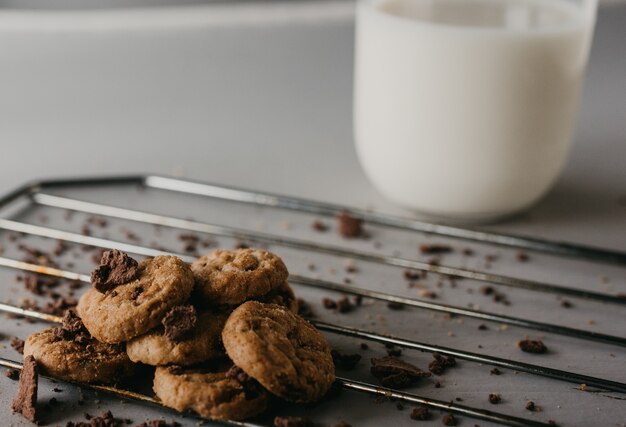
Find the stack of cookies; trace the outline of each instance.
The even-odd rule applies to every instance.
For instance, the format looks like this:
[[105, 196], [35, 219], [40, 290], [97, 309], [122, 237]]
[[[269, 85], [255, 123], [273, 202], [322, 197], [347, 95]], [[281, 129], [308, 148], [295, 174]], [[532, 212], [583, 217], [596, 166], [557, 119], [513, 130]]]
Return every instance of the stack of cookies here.
[[282, 260], [268, 251], [252, 249], [217, 250], [188, 265], [175, 256], [159, 256], [137, 262], [126, 254], [116, 250], [105, 252], [100, 265], [91, 275], [92, 288], [81, 297], [76, 313], [68, 311], [61, 326], [31, 335], [26, 342], [23, 355], [34, 357], [42, 373], [62, 379], [84, 382], [113, 383], [136, 375], [138, 364], [155, 366], [154, 391], [163, 404], [180, 411], [191, 410], [206, 418], [240, 420], [255, 416], [265, 411], [273, 397], [294, 402], [310, 402], [318, 400], [328, 391], [335, 379], [333, 360], [326, 340], [311, 324], [297, 315], [297, 301], [287, 281], [288, 271]]

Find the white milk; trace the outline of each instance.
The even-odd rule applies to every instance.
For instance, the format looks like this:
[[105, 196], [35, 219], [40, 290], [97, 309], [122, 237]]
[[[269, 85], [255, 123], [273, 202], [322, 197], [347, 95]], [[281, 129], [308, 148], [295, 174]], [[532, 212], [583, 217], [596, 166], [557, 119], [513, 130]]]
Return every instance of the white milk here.
[[527, 207], [547, 192], [563, 167], [571, 139], [595, 17], [595, 3], [578, 4], [556, 0], [360, 0], [357, 12], [355, 75], [354, 129], [358, 154], [367, 175], [382, 192], [401, 204], [432, 214], [449, 218], [484, 219], [505, 215]]

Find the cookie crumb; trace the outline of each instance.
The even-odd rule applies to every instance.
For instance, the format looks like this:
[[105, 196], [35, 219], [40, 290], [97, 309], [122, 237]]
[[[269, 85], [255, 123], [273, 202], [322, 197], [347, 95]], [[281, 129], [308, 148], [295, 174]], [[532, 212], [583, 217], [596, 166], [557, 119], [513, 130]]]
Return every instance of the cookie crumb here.
[[110, 250], [103, 253], [100, 260], [100, 264], [91, 274], [91, 282], [93, 287], [97, 290], [102, 293], [109, 291], [122, 284], [132, 281], [138, 274], [138, 262], [132, 258], [127, 254], [118, 250]]
[[346, 211], [342, 211], [337, 217], [337, 223], [338, 231], [341, 236], [345, 238], [354, 238], [363, 236], [363, 220], [359, 218], [355, 217], [351, 215]]
[[10, 341], [10, 344], [12, 348], [16, 351], [21, 354], [23, 354], [24, 346], [24, 340], [21, 339], [17, 337], [12, 337]]
[[447, 414], [442, 417], [442, 424], [448, 426], [456, 426], [458, 422], [454, 415], [450, 414]]
[[338, 351], [333, 349], [331, 352], [332, 357], [335, 365], [345, 370], [350, 370], [354, 369], [361, 359], [363, 357], [359, 354], [343, 354]]
[[495, 393], [491, 393], [490, 395], [489, 393], [488, 399], [491, 404], [497, 404], [501, 402], [501, 400], [502, 400], [500, 395]]
[[570, 301], [566, 300], [562, 300], [561, 302], [561, 306], [564, 308], [572, 308], [573, 306], [573, 305]]
[[516, 259], [520, 262], [528, 262], [530, 258], [530, 256], [525, 252], [518, 252], [516, 255]]
[[523, 351], [529, 353], [539, 354], [543, 354], [547, 352], [547, 348], [541, 340], [531, 340], [527, 339], [518, 342], [518, 347]]
[[500, 375], [503, 373], [497, 368], [498, 367], [494, 368], [490, 371], [490, 374], [495, 375]]
[[21, 414], [26, 419], [34, 423], [37, 423], [37, 412], [36, 408], [38, 385], [38, 373], [36, 361], [33, 356], [29, 355], [24, 358], [22, 371], [19, 377], [19, 388], [17, 394], [12, 403], [12, 408], [13, 412]]
[[432, 414], [430, 413], [428, 408], [424, 406], [420, 406], [422, 407], [418, 407], [414, 408], [410, 415], [410, 418], [414, 420], [421, 421], [428, 420], [432, 418]]
[[432, 354], [434, 359], [429, 365], [429, 371], [436, 375], [442, 375], [448, 367], [452, 367], [456, 365], [456, 359], [452, 356], [444, 356], [436, 352]]
[[274, 427], [315, 427], [315, 423], [308, 419], [309, 418], [301, 417], [290, 416], [284, 417], [276, 416], [273, 423]]
[[423, 254], [441, 254], [448, 253], [452, 252], [452, 247], [448, 245], [440, 244], [421, 244], [420, 247], [420, 252]]
[[298, 297], [297, 302], [298, 309], [298, 313], [301, 317], [308, 318], [314, 318], [315, 314], [312, 308], [309, 303], [304, 300]]
[[314, 231], [321, 232], [325, 232], [329, 229], [328, 225], [320, 220], [315, 220], [312, 224], [311, 226]]
[[526, 410], [533, 411], [533, 412], [537, 410], [537, 407], [534, 401], [528, 401], [525, 407]]
[[5, 372], [5, 376], [10, 379], [15, 381], [19, 379], [19, 371], [15, 369], [7, 369]]
[[165, 329], [164, 335], [173, 342], [178, 342], [188, 337], [195, 327], [197, 320], [197, 315], [195, 307], [191, 305], [187, 305], [185, 306], [177, 306], [170, 309], [162, 321], [162, 323]]

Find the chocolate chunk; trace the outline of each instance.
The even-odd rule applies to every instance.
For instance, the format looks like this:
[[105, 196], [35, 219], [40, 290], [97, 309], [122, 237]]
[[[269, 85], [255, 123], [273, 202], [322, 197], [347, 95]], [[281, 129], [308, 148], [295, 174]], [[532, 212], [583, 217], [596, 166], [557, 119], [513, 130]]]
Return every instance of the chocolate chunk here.
[[226, 377], [229, 378], [237, 380], [240, 384], [243, 384], [249, 381], [250, 379], [249, 375], [244, 372], [240, 367], [236, 366], [232, 366], [226, 373]]
[[100, 261], [100, 265], [91, 273], [91, 282], [95, 289], [102, 293], [109, 291], [120, 285], [127, 283], [135, 279], [138, 273], [138, 262], [125, 253], [118, 250], [111, 250], [103, 253]]
[[324, 232], [328, 230], [328, 225], [323, 222], [319, 220], [317, 220], [312, 223], [312, 229], [318, 232]]
[[354, 238], [363, 236], [363, 220], [359, 218], [355, 217], [351, 215], [346, 211], [342, 211], [337, 217], [337, 221], [338, 231], [341, 236], [345, 238]]
[[431, 419], [432, 417], [431, 413], [430, 413], [428, 408], [424, 406], [414, 408], [410, 415], [411, 419], [419, 421], [423, 421]]
[[351, 312], [354, 306], [353, 305], [347, 297], [343, 297], [337, 301], [337, 308], [339, 313], [346, 313]]
[[411, 270], [405, 270], [403, 274], [405, 279], [411, 281], [420, 280], [423, 276], [423, 272], [419, 271]]
[[526, 410], [532, 411], [536, 411], [538, 409], [533, 401], [528, 401], [525, 407]]
[[240, 367], [236, 366], [232, 366], [226, 373], [226, 377], [232, 379], [236, 380], [243, 388], [246, 399], [250, 400], [259, 396], [262, 391], [262, 388], [258, 382], [253, 378], [243, 371]]
[[518, 346], [521, 350], [525, 352], [538, 354], [542, 354], [547, 352], [547, 348], [541, 340], [531, 340], [527, 339], [518, 342]]
[[19, 378], [19, 371], [15, 369], [7, 369], [5, 372], [5, 376], [10, 379], [13, 380], [18, 380]]
[[372, 365], [370, 370], [373, 375], [380, 380], [383, 386], [397, 388], [405, 387], [413, 384], [421, 378], [430, 376], [431, 374], [423, 371], [411, 364], [392, 356], [388, 356], [381, 358], [371, 358]]
[[487, 330], [490, 329], [486, 326], [488, 325], [482, 324], [480, 324], [478, 327], [479, 330]]
[[488, 397], [489, 402], [492, 404], [497, 404], [501, 402], [501, 400], [502, 400], [500, 395], [495, 393], [490, 393]]
[[322, 302], [325, 309], [336, 309], [337, 307], [337, 303], [333, 300], [329, 298], [323, 298]]
[[178, 306], [171, 308], [162, 321], [162, 323], [165, 329], [165, 336], [172, 341], [178, 342], [188, 337], [196, 325], [197, 319], [196, 309], [191, 305], [184, 306]]
[[12, 409], [15, 413], [19, 413], [26, 419], [34, 423], [37, 423], [37, 413], [36, 408], [38, 385], [38, 374], [37, 365], [35, 359], [29, 355], [24, 358], [22, 371], [19, 377], [19, 388], [17, 394], [12, 403]]
[[497, 368], [493, 368], [490, 372], [490, 374], [495, 375], [501, 375], [502, 372]]
[[432, 354], [434, 359], [429, 365], [429, 371], [436, 375], [442, 375], [448, 367], [452, 367], [456, 365], [456, 359], [452, 356], [444, 356], [436, 352]]
[[342, 354], [336, 350], [332, 350], [331, 352], [333, 359], [335, 365], [345, 370], [350, 370], [354, 369], [360, 360], [361, 360], [362, 356], [358, 354]]
[[480, 288], [480, 292], [484, 295], [490, 295], [494, 293], [494, 288], [491, 286], [483, 286]]
[[420, 252], [423, 254], [440, 254], [452, 252], [452, 247], [448, 245], [440, 244], [423, 244], [421, 245], [420, 246]]
[[60, 327], [54, 328], [55, 337], [61, 340], [72, 341], [80, 345], [87, 345], [92, 337], [84, 326], [83, 322], [73, 310], [67, 310], [62, 320], [62, 323]]
[[310, 420], [306, 418], [302, 417], [289, 416], [285, 417], [276, 416], [273, 423], [274, 427], [314, 427], [317, 425]]
[[300, 298], [297, 299], [298, 307], [298, 314], [302, 317], [307, 318], [311, 318], [315, 317], [315, 314], [309, 303], [304, 300]]
[[564, 301], [561, 301], [561, 306], [565, 308], [569, 308], [573, 307], [573, 305], [570, 301], [566, 300], [562, 300]]
[[138, 287], [135, 287], [130, 297], [133, 301], [136, 301], [139, 296], [140, 296], [144, 289], [140, 286], [136, 286]]
[[436, 375], [441, 375], [445, 372], [445, 368], [442, 363], [439, 363], [441, 362], [435, 360], [435, 361], [430, 362], [428, 368], [430, 372]]
[[10, 344], [12, 348], [16, 351], [21, 354], [23, 354], [24, 346], [24, 342], [23, 340], [16, 337], [12, 337], [10, 341]]
[[456, 426], [458, 422], [456, 418], [451, 414], [447, 414], [442, 417], [442, 421], [443, 425], [450, 426]]

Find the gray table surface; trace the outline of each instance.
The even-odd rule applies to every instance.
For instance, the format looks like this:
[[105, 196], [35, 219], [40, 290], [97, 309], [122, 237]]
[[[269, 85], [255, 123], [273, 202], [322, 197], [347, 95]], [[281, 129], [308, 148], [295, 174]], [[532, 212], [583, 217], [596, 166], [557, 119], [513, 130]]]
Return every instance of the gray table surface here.
[[[215, 23], [173, 33], [167, 30], [145, 33], [140, 31], [92, 32], [78, 38], [73, 31], [38, 32], [0, 29], [0, 163], [0, 193], [31, 179], [46, 177], [153, 172], [334, 202], [413, 216], [382, 198], [366, 180], [358, 164], [352, 142], [351, 117], [353, 22], [349, 7], [341, 3], [327, 3], [316, 8], [316, 15], [298, 12], [299, 5], [286, 4], [276, 20], [271, 15], [262, 21], [232, 18], [226, 23]], [[575, 141], [567, 168], [552, 192], [534, 208], [520, 216], [484, 228], [626, 250], [626, 7], [616, 5], [600, 9]], [[547, 408], [541, 419], [556, 418], [565, 425], [625, 425], [626, 403], [594, 394], [565, 410], [571, 387], [540, 381], [542, 403]], [[600, 346], [599, 352], [617, 354], [617, 360], [609, 361], [597, 354], [577, 364], [574, 357], [561, 362], [595, 375], [625, 381], [626, 352], [619, 348]], [[604, 308], [591, 304], [584, 314], [572, 315], [570, 324], [624, 336], [624, 312], [611, 308], [594, 318], [596, 326], [586, 325], [588, 317]], [[19, 426], [19, 418], [5, 415], [14, 387], [3, 381], [0, 391], [0, 415]], [[356, 425], [379, 425], [387, 415], [370, 410], [366, 417], [342, 416]], [[140, 419], [161, 414], [158, 410], [134, 409], [111, 403], [116, 411]], [[626, 275], [623, 269], [609, 269], [614, 292], [626, 290]], [[514, 387], [522, 393], [539, 387], [533, 379], [523, 378]], [[472, 402], [473, 389], [454, 390]], [[477, 382], [476, 394], [490, 389], [488, 383]], [[567, 273], [558, 269], [545, 274], [551, 278]], [[408, 422], [406, 413], [396, 416], [399, 425]], [[449, 345], [449, 338], [429, 337]], [[573, 354], [583, 353], [584, 347], [574, 347]], [[587, 276], [597, 278], [602, 272], [594, 271]], [[293, 8], [296, 18], [287, 19]], [[368, 407], [356, 402], [354, 408]], [[468, 419], [461, 425], [474, 425]], [[575, 274], [585, 277], [584, 269]]]

